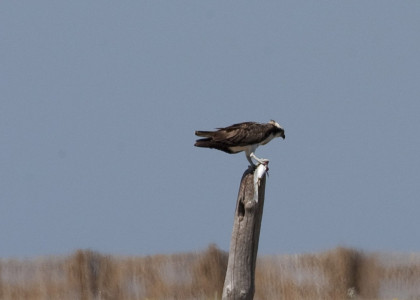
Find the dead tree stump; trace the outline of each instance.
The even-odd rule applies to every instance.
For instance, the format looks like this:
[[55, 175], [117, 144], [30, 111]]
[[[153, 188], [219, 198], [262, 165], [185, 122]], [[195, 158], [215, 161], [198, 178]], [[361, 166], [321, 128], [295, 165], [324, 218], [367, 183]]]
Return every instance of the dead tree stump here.
[[250, 168], [243, 173], [239, 189], [230, 246], [227, 270], [223, 289], [222, 300], [252, 300], [255, 292], [255, 269], [263, 210], [266, 178], [266, 173], [262, 177], [258, 188], [258, 203], [254, 199], [255, 188], [254, 181], [254, 169]]

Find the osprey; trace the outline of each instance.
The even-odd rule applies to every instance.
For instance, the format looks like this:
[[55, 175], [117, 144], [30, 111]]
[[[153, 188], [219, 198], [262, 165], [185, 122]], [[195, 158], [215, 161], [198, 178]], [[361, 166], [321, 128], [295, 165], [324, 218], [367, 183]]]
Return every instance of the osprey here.
[[284, 130], [278, 123], [273, 120], [267, 123], [246, 122], [235, 124], [225, 128], [216, 128], [219, 130], [213, 131], [196, 131], [195, 135], [205, 138], [196, 140], [195, 147], [213, 148], [232, 154], [245, 151], [246, 157], [252, 166], [256, 166], [252, 160], [253, 157], [258, 162], [262, 164], [267, 164], [269, 160], [256, 157], [254, 153], [258, 146], [267, 144], [269, 142], [274, 138], [279, 137], [285, 138]]

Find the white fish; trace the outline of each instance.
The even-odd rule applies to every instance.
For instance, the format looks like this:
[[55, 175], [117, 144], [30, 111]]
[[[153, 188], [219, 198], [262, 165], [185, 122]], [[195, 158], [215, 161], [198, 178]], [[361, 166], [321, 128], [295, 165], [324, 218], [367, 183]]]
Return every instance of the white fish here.
[[268, 172], [268, 160], [265, 164], [262, 163], [257, 166], [254, 172], [254, 200], [257, 204], [258, 202], [258, 190], [260, 185], [261, 179]]

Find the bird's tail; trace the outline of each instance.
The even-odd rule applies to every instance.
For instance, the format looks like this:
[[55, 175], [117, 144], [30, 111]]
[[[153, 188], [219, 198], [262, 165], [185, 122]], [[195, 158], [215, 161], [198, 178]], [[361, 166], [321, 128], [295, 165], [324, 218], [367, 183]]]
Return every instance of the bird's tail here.
[[204, 137], [212, 137], [214, 133], [213, 131], [195, 131], [195, 135], [197, 136]]
[[194, 145], [194, 146], [199, 147], [210, 148], [212, 145], [211, 139], [209, 138], [204, 138], [206, 139], [202, 139], [196, 140], [196, 141]]

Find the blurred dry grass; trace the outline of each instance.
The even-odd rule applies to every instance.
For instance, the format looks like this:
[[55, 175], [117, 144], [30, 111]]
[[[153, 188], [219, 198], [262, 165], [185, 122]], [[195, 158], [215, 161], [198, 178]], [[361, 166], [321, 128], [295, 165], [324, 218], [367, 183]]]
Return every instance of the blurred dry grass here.
[[[211, 244], [204, 252], [168, 255], [157, 255], [142, 257], [121, 257], [109, 256], [88, 250], [80, 250], [67, 257], [53, 257], [25, 260], [0, 260], [0, 299], [79, 299], [83, 300], [98, 299], [195, 299], [212, 300], [221, 298], [228, 255]], [[313, 254], [264, 256], [258, 258], [256, 274], [256, 290], [255, 299], [415, 299], [420, 299], [420, 255], [367, 253], [342, 247], [325, 252]]]

